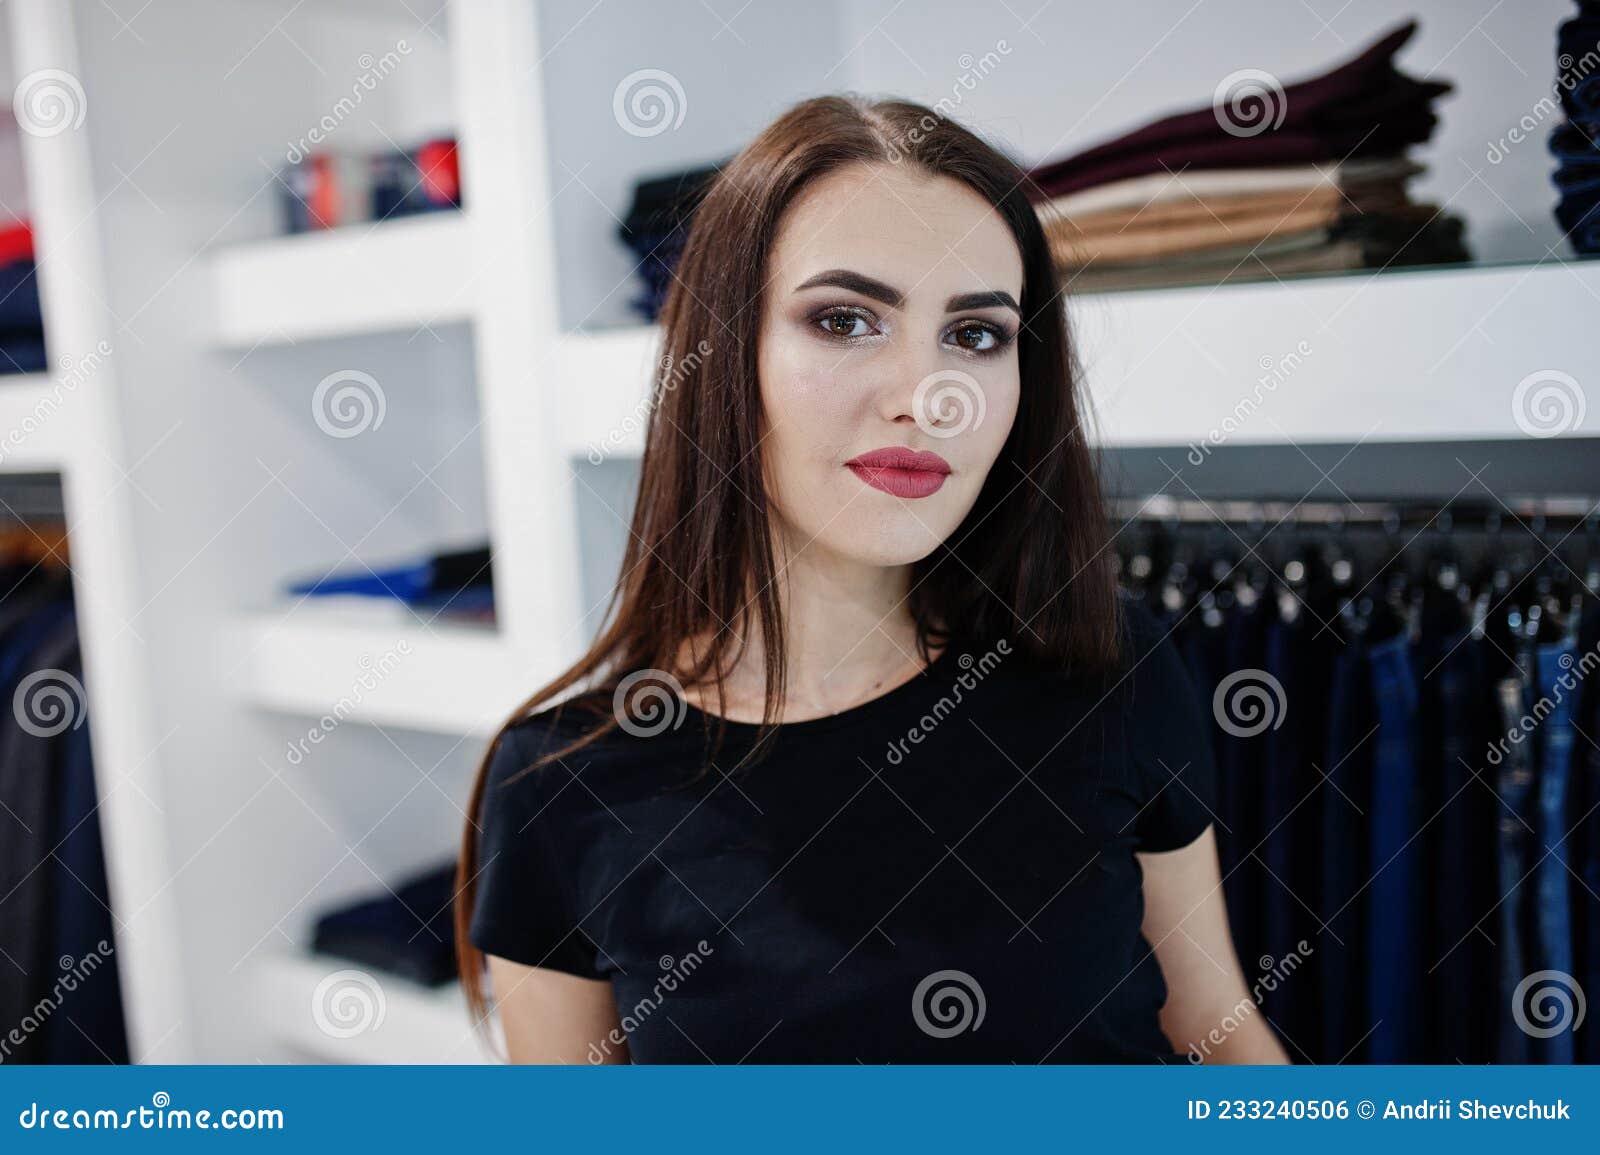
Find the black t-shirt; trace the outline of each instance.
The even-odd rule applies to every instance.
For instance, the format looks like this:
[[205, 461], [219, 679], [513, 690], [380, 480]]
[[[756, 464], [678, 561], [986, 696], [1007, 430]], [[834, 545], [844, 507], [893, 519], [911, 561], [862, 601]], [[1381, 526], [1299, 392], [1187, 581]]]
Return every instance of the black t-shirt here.
[[709, 715], [679, 700], [675, 715], [611, 733], [584, 750], [508, 782], [508, 778], [595, 724], [581, 710], [545, 711], [512, 727], [493, 755], [482, 814], [479, 891], [470, 937], [480, 950], [515, 961], [611, 982], [633, 1062], [1100, 1062], [1168, 1060], [1174, 1054], [1157, 1021], [1167, 990], [1142, 926], [1142, 875], [1134, 854], [1189, 845], [1211, 822], [1215, 784], [1207, 718], [1172, 643], [1158, 635], [1149, 612], [1130, 604], [1131, 672], [1113, 687], [1030, 667], [1017, 649], [948, 647], [923, 674], [866, 703], [833, 716], [781, 725], [764, 760], [730, 773], [754, 742], [755, 724], [733, 722], [712, 768], [696, 778], [709, 747]]

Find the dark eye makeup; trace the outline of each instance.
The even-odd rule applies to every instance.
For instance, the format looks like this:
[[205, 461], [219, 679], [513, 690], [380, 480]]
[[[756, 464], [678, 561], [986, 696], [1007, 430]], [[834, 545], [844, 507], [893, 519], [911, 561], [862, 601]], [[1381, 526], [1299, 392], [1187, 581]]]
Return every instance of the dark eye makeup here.
[[[855, 345], [882, 334], [877, 328], [877, 319], [870, 310], [851, 305], [834, 305], [812, 312], [806, 321], [827, 340], [838, 344]], [[991, 357], [1003, 353], [1015, 339], [1016, 330], [1003, 324], [979, 318], [964, 318], [946, 327], [943, 337], [946, 343], [972, 356]]]

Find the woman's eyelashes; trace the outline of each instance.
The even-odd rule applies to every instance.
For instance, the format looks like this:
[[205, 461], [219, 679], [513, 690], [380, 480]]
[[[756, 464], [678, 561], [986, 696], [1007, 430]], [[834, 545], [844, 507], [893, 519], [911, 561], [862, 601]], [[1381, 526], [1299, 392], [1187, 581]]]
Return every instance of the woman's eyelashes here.
[[[837, 344], [854, 345], [883, 335], [878, 319], [871, 311], [857, 306], [833, 306], [810, 315], [808, 324], [830, 341]], [[948, 326], [941, 335], [942, 343], [973, 356], [995, 356], [1004, 352], [1016, 338], [1015, 330], [998, 323], [978, 318], [967, 318]]]
[[974, 354], [982, 356], [993, 356], [1004, 352], [1015, 338], [1015, 331], [997, 323], [973, 319], [960, 322], [946, 330], [947, 342]]

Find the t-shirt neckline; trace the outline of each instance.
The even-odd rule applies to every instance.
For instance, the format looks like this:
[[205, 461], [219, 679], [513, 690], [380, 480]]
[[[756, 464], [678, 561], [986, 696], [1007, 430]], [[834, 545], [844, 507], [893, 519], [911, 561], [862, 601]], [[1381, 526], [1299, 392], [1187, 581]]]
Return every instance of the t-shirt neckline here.
[[[936, 658], [915, 675], [881, 694], [833, 714], [792, 721], [782, 721], [776, 724], [777, 732], [792, 734], [810, 734], [869, 721], [896, 707], [937, 678], [942, 677], [948, 668], [956, 663], [959, 647], [952, 643], [946, 645]], [[724, 721], [723, 717], [703, 710], [684, 699], [680, 700], [687, 714], [699, 718], [708, 728]], [[726, 719], [727, 733], [745, 736], [754, 735], [760, 728], [759, 723]]]

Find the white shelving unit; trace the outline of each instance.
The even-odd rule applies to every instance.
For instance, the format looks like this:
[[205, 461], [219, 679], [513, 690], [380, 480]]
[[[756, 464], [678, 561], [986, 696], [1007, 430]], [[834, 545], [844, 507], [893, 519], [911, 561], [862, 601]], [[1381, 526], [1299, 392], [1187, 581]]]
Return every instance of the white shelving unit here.
[[[264, 1021], [276, 1024], [284, 1042], [315, 1063], [460, 1065], [492, 1063], [504, 1052], [503, 1037], [492, 1023], [486, 1036], [473, 1030], [465, 1000], [459, 988], [430, 989], [401, 978], [380, 977], [375, 987], [355, 988], [356, 997], [368, 1000], [351, 1010], [352, 1018], [341, 1018], [331, 1004], [327, 980], [349, 964], [303, 955], [264, 958], [258, 969], [259, 1010]], [[357, 1031], [367, 1018], [376, 1025]]]
[[[304, 953], [316, 915], [452, 853], [473, 761], [506, 713], [573, 661], [596, 626], [597, 598], [579, 570], [584, 543], [623, 540], [626, 526], [590, 500], [592, 458], [625, 464], [639, 453], [657, 330], [626, 321], [633, 263], [614, 237], [632, 179], [722, 158], [794, 99], [822, 91], [898, 92], [931, 104], [948, 95], [975, 33], [966, 8], [824, 7], [750, 6], [719, 31], [664, 5], [571, 7], [530, 1], [213, 0], [143, 6], [118, 0], [15, 0], [8, 8], [14, 74], [57, 68], [82, 81], [88, 107], [81, 127], [25, 140], [48, 333], [62, 370], [0, 384], [0, 432], [29, 429], [0, 455], [0, 469], [60, 469], [65, 477], [121, 968], [135, 1056], [148, 1061], [481, 1061], [458, 993], [422, 991], [379, 976], [388, 1004], [382, 1028], [339, 1039], [317, 1026], [311, 995], [341, 963]], [[1561, 260], [1549, 219], [1548, 155], [1536, 144], [1491, 172], [1477, 154], [1549, 90], [1537, 69], [1565, 0], [1498, 7], [1423, 0], [1415, 70], [1477, 77], [1446, 110], [1425, 194], [1464, 212], [1479, 253], [1523, 262], [1079, 297], [1068, 306], [1106, 448], [1199, 443], [1292, 352], [1293, 370], [1228, 433], [1233, 447], [1480, 439], [1539, 460], [1512, 404], [1520, 383], [1543, 371], [1592, 374], [1600, 264]], [[1388, 5], [1355, 0], [1321, 34], [1298, 6], [1263, 5], [1257, 21], [1182, 4], [1155, 71], [1128, 85], [1118, 78], [1152, 46], [1148, 16], [1048, 9], [1023, 28], [997, 8], [992, 35], [1011, 39], [1004, 67], [962, 97], [961, 118], [1037, 161], [1210, 93], [1225, 72], [1257, 62], [1290, 79], [1319, 69], [1395, 21]], [[465, 210], [310, 236], [278, 237], [277, 179], [287, 143], [332, 120], [331, 144], [356, 151], [458, 134]], [[283, 596], [288, 580], [474, 536], [485, 524], [493, 546], [497, 621], [489, 628]], [[682, 129], [641, 137], [615, 123], [612, 96], [623, 77], [651, 67], [682, 79], [689, 107]], [[381, 428], [343, 439], [320, 429], [310, 406], [318, 381], [351, 370], [379, 380], [388, 417]], [[1600, 397], [1561, 436], [1600, 445]], [[363, 60], [390, 60], [382, 79], [350, 102]], [[112, 349], [80, 383], [63, 368], [104, 343]]]
[[[1098, 443], [1110, 447], [1185, 445], [1198, 440], [1252, 393], [1293, 395], [1292, 402], [1265, 406], [1256, 422], [1241, 421], [1233, 444], [1500, 439], [1523, 437], [1512, 402], [1517, 383], [1542, 366], [1583, 366], [1595, 352], [1592, 333], [1570, 321], [1575, 301], [1600, 305], [1600, 263], [1553, 263], [1539, 266], [1423, 268], [1263, 283], [1074, 295], [1067, 309], [1099, 420]], [[650, 326], [564, 337], [561, 350], [564, 446], [571, 458], [637, 456], [643, 449], [643, 424], [651, 367], [659, 355], [660, 335]], [[1560, 437], [1600, 437], [1600, 405], [1560, 433]], [[1440, 345], [1417, 338], [1435, 334], [1456, 335]], [[1274, 370], [1271, 388], [1254, 387]]]
[[265, 343], [291, 342], [375, 331], [415, 329], [470, 320], [474, 312], [476, 280], [470, 247], [470, 227], [460, 213], [449, 212], [228, 247], [212, 258], [216, 308], [216, 340], [220, 345], [249, 347]]

